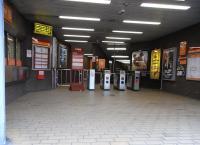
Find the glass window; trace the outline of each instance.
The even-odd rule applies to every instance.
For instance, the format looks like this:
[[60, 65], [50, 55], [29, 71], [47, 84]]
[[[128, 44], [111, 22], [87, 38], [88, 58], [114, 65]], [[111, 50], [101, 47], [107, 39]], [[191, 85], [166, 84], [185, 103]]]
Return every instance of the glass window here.
[[8, 61], [7, 64], [9, 65], [13, 65], [11, 66], [15, 65], [15, 38], [9, 34], [7, 32], [7, 57]]

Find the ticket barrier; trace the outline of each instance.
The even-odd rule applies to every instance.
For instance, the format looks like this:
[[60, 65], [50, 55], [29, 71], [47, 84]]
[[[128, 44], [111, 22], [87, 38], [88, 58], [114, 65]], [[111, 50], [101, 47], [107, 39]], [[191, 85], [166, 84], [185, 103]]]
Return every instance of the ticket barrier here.
[[131, 90], [138, 91], [140, 90], [140, 71], [131, 71], [133, 72], [129, 72], [127, 76], [127, 88]]
[[95, 90], [95, 70], [94, 69], [90, 69], [88, 72], [88, 77], [87, 86], [88, 90]]
[[111, 88], [110, 82], [111, 78], [111, 74], [110, 70], [104, 70], [101, 74], [100, 83], [100, 87], [104, 90], [110, 90]]
[[119, 72], [114, 74], [114, 88], [122, 91], [126, 90], [126, 72], [122, 70], [120, 71]]

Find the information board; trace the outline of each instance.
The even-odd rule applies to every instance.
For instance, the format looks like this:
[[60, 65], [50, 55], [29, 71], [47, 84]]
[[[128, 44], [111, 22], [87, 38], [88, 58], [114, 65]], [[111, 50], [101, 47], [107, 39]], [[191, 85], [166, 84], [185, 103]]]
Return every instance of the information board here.
[[186, 79], [189, 80], [200, 81], [200, 47], [191, 47], [188, 52], [187, 69]]
[[177, 48], [173, 47], [175, 48], [165, 49], [164, 48], [163, 55], [163, 77], [162, 75], [163, 80], [167, 80], [174, 81], [176, 80], [176, 68], [177, 52]]
[[49, 70], [50, 68], [50, 43], [46, 41], [42, 41], [34, 38], [33, 41], [33, 48], [32, 52], [33, 52], [32, 62], [32, 66], [33, 70]]
[[52, 26], [39, 23], [35, 23], [34, 26], [34, 33], [37, 34], [49, 36], [52, 36], [53, 34], [53, 27]]
[[72, 70], [83, 70], [83, 57], [84, 59], [83, 54], [83, 49], [81, 48], [73, 48], [72, 51]]
[[161, 49], [156, 49], [152, 51], [151, 54], [151, 63], [150, 74], [150, 78], [153, 79], [159, 79], [160, 77], [160, 70], [161, 56]]

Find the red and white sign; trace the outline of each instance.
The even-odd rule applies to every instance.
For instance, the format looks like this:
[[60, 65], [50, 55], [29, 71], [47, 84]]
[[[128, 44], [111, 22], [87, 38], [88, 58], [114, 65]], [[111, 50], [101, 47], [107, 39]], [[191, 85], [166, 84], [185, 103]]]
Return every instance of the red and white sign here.
[[72, 50], [72, 69], [75, 70], [82, 70], [83, 68], [83, 60], [84, 56], [83, 55], [83, 49], [81, 48], [75, 48], [73, 49]]

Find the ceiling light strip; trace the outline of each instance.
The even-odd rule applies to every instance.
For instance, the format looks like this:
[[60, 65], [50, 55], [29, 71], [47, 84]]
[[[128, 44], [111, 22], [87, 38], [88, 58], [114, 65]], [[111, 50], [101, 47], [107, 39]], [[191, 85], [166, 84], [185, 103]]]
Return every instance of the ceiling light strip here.
[[126, 42], [116, 41], [101, 41], [104, 43], [113, 43], [116, 44], [114, 43], [119, 44], [124, 44]]
[[62, 27], [63, 30], [69, 30], [82, 31], [94, 31], [94, 29], [83, 28], [79, 28], [69, 27]]
[[99, 21], [102, 19], [98, 18], [94, 18], [86, 17], [81, 17], [67, 16], [59, 16], [60, 19], [64, 19], [75, 20], [79, 20], [92, 21]]
[[108, 39], [121, 40], [131, 40], [131, 38], [127, 38], [117, 37], [106, 37], [104, 38]]
[[114, 51], [126, 51], [128, 49], [124, 48], [107, 48], [107, 50]]
[[111, 2], [111, 0], [63, 0], [66, 1], [77, 2], [90, 3], [102, 4], [109, 5]]
[[83, 43], [87, 43], [89, 41], [76, 40], [65, 40], [66, 42], [70, 42]]
[[134, 34], [143, 34], [143, 32], [135, 31], [126, 31], [116, 30], [111, 31], [114, 33], [121, 33]]
[[142, 21], [128, 20], [123, 20], [123, 23], [127, 23], [136, 24], [140, 24], [153, 25], [159, 25], [162, 23], [160, 22], [146, 21]]
[[112, 58], [129, 58], [129, 56], [125, 56], [115, 55], [117, 56], [112, 56]]
[[70, 35], [66, 34], [63, 36], [67, 37], [71, 37], [84, 38], [90, 38], [92, 36], [80, 35]]
[[191, 8], [190, 6], [177, 5], [167, 4], [153, 3], [142, 3], [141, 6], [142, 7], [154, 8], [167, 9], [183, 10], [187, 10]]

